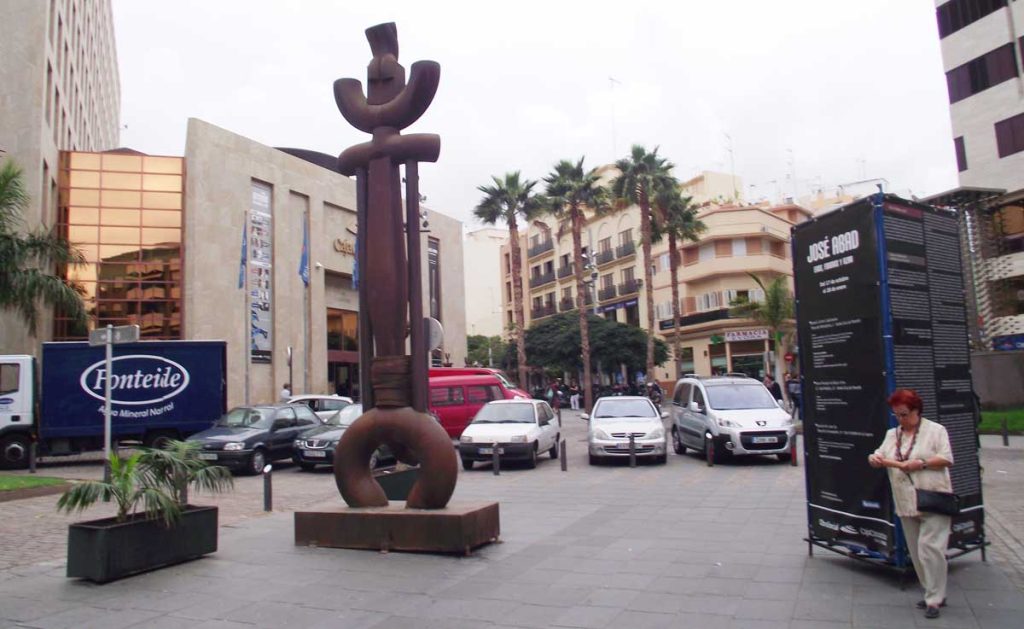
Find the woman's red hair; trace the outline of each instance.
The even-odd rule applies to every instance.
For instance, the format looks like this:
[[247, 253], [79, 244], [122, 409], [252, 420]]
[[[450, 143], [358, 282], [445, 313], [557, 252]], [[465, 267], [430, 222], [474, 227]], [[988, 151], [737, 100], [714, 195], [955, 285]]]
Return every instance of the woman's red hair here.
[[908, 410], [921, 412], [923, 408], [923, 402], [919, 395], [912, 389], [896, 389], [887, 400], [890, 407], [894, 407], [898, 405], [906, 406]]

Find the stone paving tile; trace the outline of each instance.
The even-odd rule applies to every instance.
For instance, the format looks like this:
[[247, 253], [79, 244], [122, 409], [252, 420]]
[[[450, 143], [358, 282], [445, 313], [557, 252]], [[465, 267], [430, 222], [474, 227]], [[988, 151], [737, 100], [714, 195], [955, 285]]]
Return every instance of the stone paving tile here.
[[521, 604], [501, 618], [501, 622], [508, 626], [538, 628], [551, 627], [552, 621], [566, 610], [562, 607], [527, 604]]
[[609, 626], [612, 620], [618, 612], [612, 608], [585, 606], [575, 606], [564, 611], [554, 619], [552, 626], [567, 627], [581, 627], [589, 629], [597, 629]]
[[795, 600], [768, 600], [742, 599], [739, 604], [733, 617], [740, 619], [775, 620], [779, 621], [792, 619], [795, 604]]
[[855, 604], [853, 608], [853, 623], [855, 627], [869, 627], [873, 629], [902, 629], [912, 626], [916, 615], [922, 615], [922, 611], [916, 610], [910, 603], [896, 606], [886, 605]]
[[120, 629], [158, 617], [160, 612], [133, 610], [111, 610], [89, 606], [80, 606], [22, 623], [27, 627], [42, 629]]

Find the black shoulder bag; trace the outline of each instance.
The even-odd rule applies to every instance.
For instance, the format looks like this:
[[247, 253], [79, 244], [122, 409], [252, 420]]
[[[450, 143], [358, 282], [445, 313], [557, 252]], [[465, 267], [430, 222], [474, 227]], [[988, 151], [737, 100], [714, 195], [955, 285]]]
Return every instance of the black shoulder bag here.
[[[917, 506], [917, 511], [953, 516], [960, 514], [960, 501], [959, 496], [954, 493], [921, 489], [915, 487]], [[913, 486], [913, 480], [911, 475], [907, 473], [911, 483]]]

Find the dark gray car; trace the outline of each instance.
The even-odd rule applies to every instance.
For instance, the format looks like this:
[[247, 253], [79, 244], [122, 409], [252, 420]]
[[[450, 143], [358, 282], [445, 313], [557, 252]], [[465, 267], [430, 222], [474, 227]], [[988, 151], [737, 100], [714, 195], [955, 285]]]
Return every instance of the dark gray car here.
[[252, 474], [260, 473], [268, 461], [292, 458], [292, 443], [300, 433], [320, 425], [320, 419], [305, 405], [262, 405], [237, 407], [227, 412], [208, 430], [192, 435], [188, 440], [202, 442], [200, 458], [225, 466], [232, 470]]

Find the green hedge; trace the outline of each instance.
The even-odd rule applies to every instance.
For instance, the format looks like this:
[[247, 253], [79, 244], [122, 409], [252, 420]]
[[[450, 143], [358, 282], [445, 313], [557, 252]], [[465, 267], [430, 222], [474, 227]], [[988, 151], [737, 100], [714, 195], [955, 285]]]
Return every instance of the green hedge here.
[[43, 486], [58, 485], [67, 482], [65, 479], [61, 478], [14, 475], [8, 475], [0, 474], [0, 492]]
[[1004, 419], [1006, 420], [1009, 432], [1016, 434], [1024, 434], [1024, 407], [1015, 409], [996, 411], [982, 411], [982, 420], [979, 426], [979, 432], [983, 434], [1001, 434]]

